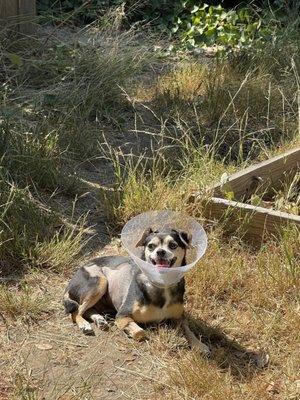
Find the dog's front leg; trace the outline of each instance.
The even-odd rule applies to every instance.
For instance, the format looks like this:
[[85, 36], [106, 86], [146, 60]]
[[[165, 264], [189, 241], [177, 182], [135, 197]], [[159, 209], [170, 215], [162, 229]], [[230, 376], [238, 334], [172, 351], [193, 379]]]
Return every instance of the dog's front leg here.
[[115, 321], [115, 323], [119, 329], [125, 331], [129, 336], [138, 341], [142, 340], [146, 338], [146, 332], [129, 316], [118, 316]]
[[192, 349], [197, 351], [201, 353], [203, 356], [208, 357], [210, 356], [211, 352], [208, 346], [203, 343], [202, 343], [201, 339], [198, 339], [192, 331], [189, 326], [188, 322], [184, 317], [181, 321], [181, 326], [183, 330], [185, 336], [189, 345]]

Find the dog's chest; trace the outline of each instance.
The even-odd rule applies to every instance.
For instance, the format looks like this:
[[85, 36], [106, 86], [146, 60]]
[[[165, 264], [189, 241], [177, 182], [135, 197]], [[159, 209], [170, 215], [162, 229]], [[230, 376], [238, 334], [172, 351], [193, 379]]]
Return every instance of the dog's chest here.
[[174, 293], [174, 289], [169, 289], [151, 290], [147, 291], [147, 293], [144, 292], [144, 298], [134, 302], [132, 317], [135, 321], [141, 323], [159, 322], [163, 320], [170, 319], [178, 319], [182, 316], [183, 312], [183, 289], [179, 288]]

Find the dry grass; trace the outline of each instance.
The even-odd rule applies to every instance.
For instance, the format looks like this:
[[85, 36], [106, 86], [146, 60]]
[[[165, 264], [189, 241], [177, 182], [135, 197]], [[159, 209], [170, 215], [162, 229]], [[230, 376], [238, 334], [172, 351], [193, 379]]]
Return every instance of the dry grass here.
[[135, 95], [138, 100], [147, 102], [163, 119], [171, 120], [173, 124], [184, 126], [196, 139], [198, 143], [212, 145], [215, 153], [228, 160], [236, 160], [240, 163], [249, 158], [259, 157], [260, 152], [271, 146], [282, 146], [285, 142], [293, 140], [298, 131], [298, 124], [297, 71], [295, 77], [290, 65], [290, 73], [287, 78], [284, 74], [281, 80], [275, 80], [272, 74], [255, 69], [240, 70], [233, 63], [227, 62], [204, 64], [190, 62], [175, 67], [172, 71], [157, 78], [156, 82], [149, 89], [137, 88]]
[[[271, 241], [261, 249], [255, 251], [232, 239], [230, 243], [224, 243], [216, 233], [209, 236], [210, 246], [204, 259], [189, 275], [187, 281], [187, 311], [196, 332], [201, 335], [203, 340], [212, 347], [212, 358], [207, 360], [185, 349], [185, 344], [180, 334], [169, 328], [161, 328], [152, 334], [152, 352], [164, 370], [168, 378], [162, 380], [158, 393], [158, 398], [179, 399], [204, 399], [217, 400], [226, 398], [235, 399], [297, 399], [299, 395], [299, 332], [300, 324], [299, 301], [299, 284], [300, 280], [298, 243], [300, 238], [299, 231], [291, 229], [284, 232], [280, 241]], [[262, 354], [266, 351], [270, 357], [269, 365], [262, 369], [254, 365], [256, 354]]]
[[8, 287], [3, 284], [0, 287], [0, 314], [7, 318], [11, 318], [15, 320], [21, 318], [24, 322], [28, 322], [36, 320], [40, 318], [47, 311], [47, 307], [49, 302], [49, 297], [40, 291], [35, 287], [29, 286], [25, 284], [23, 287]]
[[[242, 232], [235, 232], [236, 237], [224, 242], [221, 226], [209, 236], [209, 249], [203, 262], [189, 274], [187, 281], [187, 309], [194, 328], [213, 349], [212, 359], [207, 361], [185, 350], [181, 335], [168, 328], [159, 328], [151, 337], [152, 362], [160, 364], [169, 378], [157, 385], [157, 397], [172, 399], [207, 399], [212, 400], [227, 399], [296, 399], [300, 396], [299, 381], [299, 334], [300, 322], [299, 303], [300, 281], [299, 258], [299, 230], [292, 227], [283, 232], [278, 240], [272, 238], [259, 249], [250, 248], [240, 240]], [[121, 225], [132, 216], [152, 208], [172, 208], [192, 213], [196, 211], [187, 208], [186, 201], [188, 194], [195, 189], [202, 190], [226, 172], [230, 172], [250, 163], [253, 157], [265, 158], [299, 141], [297, 87], [293, 92], [287, 82], [274, 83], [272, 75], [238, 74], [228, 66], [216, 66], [217, 70], [195, 65], [177, 69], [165, 76], [159, 77], [153, 88], [142, 99], [142, 90], [136, 92], [140, 99], [151, 105], [162, 121], [159, 133], [152, 132], [154, 151], [150, 160], [147, 156], [134, 157], [110, 152], [117, 178], [116, 185], [108, 202], [114, 220]], [[259, 368], [255, 364], [266, 351], [270, 356], [270, 364], [265, 368]], [[168, 111], [172, 115], [171, 122], [173, 131], [163, 118]], [[213, 140], [205, 147], [205, 135], [213, 135]], [[174, 165], [171, 154], [177, 156], [180, 161]], [[288, 92], [292, 103], [286, 104]], [[246, 222], [242, 229], [248, 229]]]
[[[165, 152], [166, 147], [158, 147], [152, 158], [148, 159], [143, 157], [126, 160], [122, 154], [114, 154], [115, 171], [119, 174], [115, 181], [115, 185], [110, 189], [103, 189], [102, 194], [102, 203], [105, 207], [110, 219], [116, 224], [121, 226], [123, 224], [136, 214], [144, 212], [150, 209], [171, 209], [175, 210], [188, 211], [189, 206], [188, 199], [191, 193], [196, 189], [204, 189], [215, 181], [219, 175], [226, 171], [228, 172], [234, 170], [229, 166], [225, 166], [220, 163], [216, 162], [208, 155], [204, 155], [202, 151], [200, 153], [195, 149], [189, 148], [188, 154], [182, 147], [181, 164], [174, 168]], [[176, 153], [176, 147], [172, 150]]]
[[[58, 191], [62, 201], [72, 208], [74, 196], [79, 190], [74, 172], [77, 160], [84, 161], [87, 156], [105, 158], [109, 168], [101, 164], [96, 171], [115, 175], [103, 188], [101, 198], [86, 206], [85, 211], [97, 205], [109, 215], [108, 223], [118, 228], [134, 215], [147, 210], [170, 208], [187, 212], [201, 219], [201, 211], [189, 208], [186, 201], [193, 190], [203, 191], [225, 172], [230, 173], [258, 159], [263, 159], [299, 142], [299, 77], [296, 66], [278, 56], [276, 73], [263, 62], [237, 64], [233, 61], [204, 63], [196, 61], [176, 64], [173, 70], [152, 79], [149, 87], [149, 70], [144, 71], [145, 49], [132, 34], [115, 30], [104, 33], [102, 29], [90, 37], [86, 31], [83, 42], [61, 41], [53, 36], [44, 49], [39, 39], [31, 47], [5, 41], [0, 50], [0, 76], [6, 90], [1, 96], [0, 149], [2, 159], [0, 224], [2, 264], [15, 272], [20, 268], [24, 276], [0, 286], [0, 314], [11, 327], [19, 321], [29, 324], [43, 319], [44, 313], [54, 306], [58, 310], [58, 294], [46, 288], [63, 287], [65, 276], [83, 252], [86, 241], [84, 221], [50, 206]], [[224, 239], [221, 225], [209, 232], [209, 248], [205, 258], [187, 277], [187, 310], [193, 327], [213, 349], [212, 360], [205, 360], [189, 351], [180, 332], [162, 325], [150, 333], [151, 341], [144, 345], [141, 357], [151, 365], [161, 367], [163, 381], [148, 380], [141, 363], [139, 373], [159, 398], [192, 400], [251, 399], [296, 400], [299, 396], [299, 333], [300, 329], [299, 294], [299, 231], [291, 228], [283, 232], [280, 240], [271, 239], [259, 249], [248, 248], [237, 231], [235, 237]], [[33, 377], [20, 375], [15, 384], [15, 399], [38, 399], [42, 389], [35, 386]], [[132, 139], [128, 145], [116, 148], [114, 140], [115, 131], [133, 135], [142, 142], [147, 137], [147, 150], [137, 152]], [[71, 381], [66, 377], [66, 384], [71, 398], [91, 398], [96, 386], [83, 379], [82, 390], [69, 387]], [[263, 369], [253, 366], [253, 350], [262, 349], [270, 353], [270, 365]], [[21, 65], [12, 65], [6, 51], [19, 53]], [[84, 357], [72, 347], [77, 363], [85, 370]], [[108, 139], [98, 146], [103, 133]], [[47, 282], [38, 283], [47, 273]], [[112, 333], [106, 340], [116, 340]], [[68, 366], [70, 354], [64, 355]], [[41, 272], [32, 272], [33, 266]]]
[[300, 215], [300, 173], [297, 173], [288, 179], [288, 176], [284, 183], [282, 189], [275, 191], [274, 199], [273, 200], [275, 209], [283, 211], [290, 212], [297, 215]]

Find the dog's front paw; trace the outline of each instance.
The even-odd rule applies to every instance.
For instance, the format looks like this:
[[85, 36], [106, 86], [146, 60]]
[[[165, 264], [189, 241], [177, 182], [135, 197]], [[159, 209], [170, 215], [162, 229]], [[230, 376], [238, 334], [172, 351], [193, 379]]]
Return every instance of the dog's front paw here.
[[147, 339], [147, 335], [145, 330], [141, 329], [139, 330], [138, 330], [132, 333], [132, 338], [137, 341], [147, 340], [145, 339]]
[[102, 330], [108, 330], [109, 326], [107, 322], [103, 316], [99, 315], [94, 315], [92, 319], [97, 327], [98, 328]]
[[141, 341], [147, 339], [146, 331], [139, 326], [134, 322], [130, 322], [124, 329], [127, 334], [135, 340], [137, 341]]
[[91, 326], [88, 322], [84, 322], [84, 323], [79, 325], [79, 327], [81, 330], [85, 335], [89, 335], [90, 336], [95, 335], [95, 334]]

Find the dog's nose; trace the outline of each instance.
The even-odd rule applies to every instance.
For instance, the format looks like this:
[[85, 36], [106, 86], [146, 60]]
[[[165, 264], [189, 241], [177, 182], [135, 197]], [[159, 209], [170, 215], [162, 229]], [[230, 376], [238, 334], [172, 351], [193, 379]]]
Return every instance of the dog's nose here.
[[166, 255], [166, 251], [164, 250], [159, 250], [158, 249], [157, 254], [159, 257], [164, 257]]

